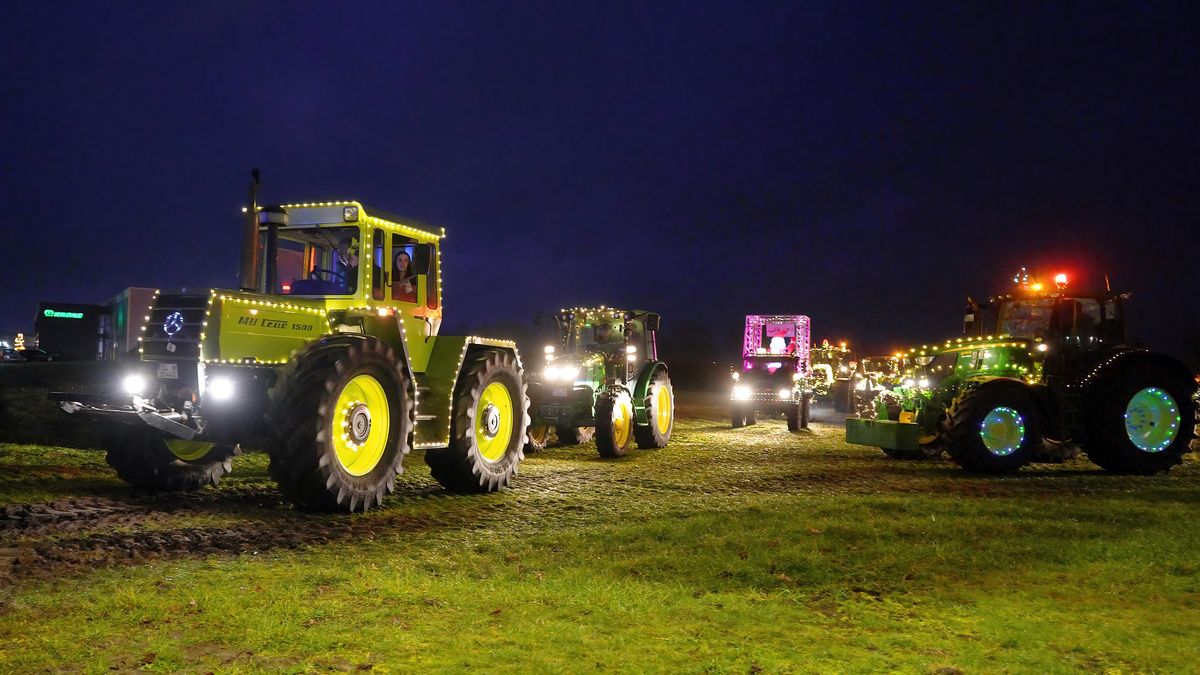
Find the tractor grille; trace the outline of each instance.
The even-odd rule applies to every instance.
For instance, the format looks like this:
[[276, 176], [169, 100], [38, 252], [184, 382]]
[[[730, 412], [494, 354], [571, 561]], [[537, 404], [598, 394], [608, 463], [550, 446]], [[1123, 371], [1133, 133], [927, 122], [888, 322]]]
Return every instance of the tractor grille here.
[[151, 311], [143, 333], [143, 360], [171, 360], [198, 361], [200, 356], [200, 337], [203, 331], [210, 294], [200, 295], [159, 295]]

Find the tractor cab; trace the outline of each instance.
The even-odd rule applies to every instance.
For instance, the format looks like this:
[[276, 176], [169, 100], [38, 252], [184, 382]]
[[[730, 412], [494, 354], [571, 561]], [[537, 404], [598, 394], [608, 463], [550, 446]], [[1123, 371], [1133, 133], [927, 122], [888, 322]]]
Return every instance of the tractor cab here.
[[993, 296], [981, 304], [969, 299], [964, 321], [964, 334], [975, 337], [1000, 336], [1029, 340], [1047, 365], [1047, 375], [1078, 375], [1081, 369], [1093, 367], [1104, 354], [1126, 343], [1124, 301], [1130, 296], [1126, 293], [1104, 292], [1081, 292], [1068, 289], [1068, 277], [1064, 274], [1055, 275], [1055, 289], [1049, 291], [1042, 283], [1031, 279], [1023, 269], [1014, 279], [1017, 287], [1006, 294]]
[[303, 297], [323, 300], [331, 310], [358, 308], [388, 311], [417, 319], [429, 326], [419, 334], [436, 334], [436, 325], [440, 324], [439, 245], [444, 233], [417, 222], [368, 208], [357, 202], [326, 202], [282, 205], [260, 208], [257, 219], [258, 239], [255, 252], [257, 273], [253, 279], [253, 290], [264, 295]]

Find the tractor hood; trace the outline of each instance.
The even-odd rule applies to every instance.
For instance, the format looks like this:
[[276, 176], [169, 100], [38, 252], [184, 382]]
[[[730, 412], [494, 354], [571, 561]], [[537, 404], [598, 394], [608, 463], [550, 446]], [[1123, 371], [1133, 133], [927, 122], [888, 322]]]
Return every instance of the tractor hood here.
[[150, 360], [181, 360], [217, 363], [269, 364], [285, 362], [294, 350], [320, 336], [332, 332], [327, 312], [322, 301], [297, 298], [282, 300], [278, 297], [229, 290], [211, 289], [206, 292], [156, 294], [143, 329], [142, 358]]

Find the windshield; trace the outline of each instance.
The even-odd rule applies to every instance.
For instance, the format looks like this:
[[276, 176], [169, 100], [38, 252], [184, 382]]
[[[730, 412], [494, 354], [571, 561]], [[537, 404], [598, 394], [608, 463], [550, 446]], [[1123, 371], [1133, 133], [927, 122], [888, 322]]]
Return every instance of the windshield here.
[[264, 290], [269, 293], [288, 295], [353, 295], [357, 289], [359, 270], [358, 266], [360, 249], [359, 230], [353, 226], [334, 227], [283, 228], [279, 230], [274, 263], [276, 272], [274, 288]]
[[1006, 301], [1000, 304], [997, 315], [996, 333], [1000, 335], [1009, 335], [1014, 337], [1033, 338], [1045, 337], [1049, 331], [1054, 305], [1054, 300], [1050, 298], [1043, 299]]
[[616, 347], [624, 344], [624, 323], [622, 319], [601, 319], [597, 318], [576, 322], [573, 335], [569, 336], [575, 347], [583, 348], [592, 347]]

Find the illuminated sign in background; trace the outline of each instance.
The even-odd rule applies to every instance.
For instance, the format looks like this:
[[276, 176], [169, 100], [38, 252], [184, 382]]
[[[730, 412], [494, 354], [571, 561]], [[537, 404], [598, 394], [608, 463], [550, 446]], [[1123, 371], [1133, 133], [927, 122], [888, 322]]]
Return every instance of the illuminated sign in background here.
[[52, 309], [45, 309], [42, 314], [48, 318], [82, 319], [85, 315], [81, 312], [60, 311]]

